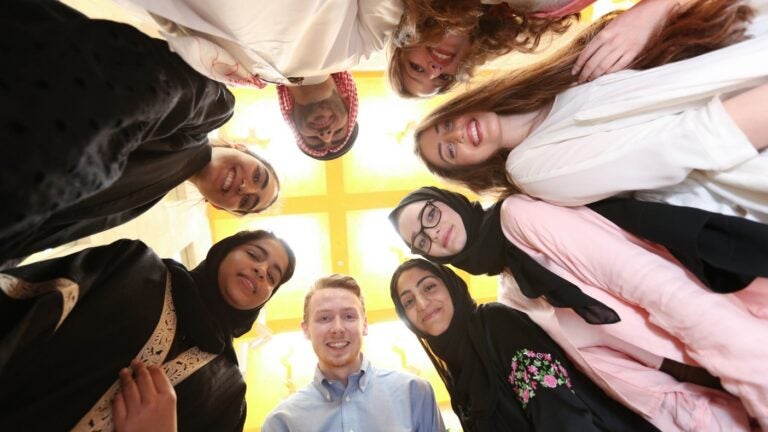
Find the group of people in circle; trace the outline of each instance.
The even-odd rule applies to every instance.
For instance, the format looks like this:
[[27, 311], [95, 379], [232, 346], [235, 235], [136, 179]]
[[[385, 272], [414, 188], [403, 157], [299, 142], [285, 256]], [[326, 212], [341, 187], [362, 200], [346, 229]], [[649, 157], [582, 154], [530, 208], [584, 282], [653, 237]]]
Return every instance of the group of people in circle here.
[[[416, 336], [448, 389], [453, 409], [466, 431], [551, 430], [768, 430], [768, 384], [762, 359], [768, 358], [768, 121], [768, 24], [758, 2], [723, 0], [643, 0], [627, 11], [603, 16], [552, 57], [464, 89], [479, 65], [510, 52], [535, 52], [543, 39], [565, 32], [592, 1], [284, 0], [253, 5], [239, 0], [126, 0], [158, 25], [165, 40], [154, 39], [125, 24], [89, 18], [59, 2], [47, 0], [12, 0], [1, 18], [5, 58], [13, 60], [0, 74], [4, 118], [0, 226], [0, 427], [10, 430], [242, 430], [245, 418], [245, 386], [232, 342], [252, 327], [262, 307], [293, 275], [297, 260], [289, 244], [267, 230], [243, 231], [216, 243], [194, 270], [158, 256], [140, 240], [122, 240], [59, 258], [18, 266], [26, 256], [120, 225], [142, 214], [183, 181], [192, 182], [210, 205], [240, 215], [262, 212], [279, 199], [280, 177], [269, 162], [242, 144], [216, 141], [207, 135], [231, 118], [236, 102], [226, 86], [276, 86], [280, 108], [301, 152], [320, 161], [341, 157], [351, 149], [359, 133], [357, 90], [348, 69], [374, 52], [388, 48], [390, 86], [402, 97], [421, 98], [452, 91], [454, 95], [422, 120], [414, 130], [415, 153], [435, 175], [497, 201], [488, 208], [454, 191], [425, 186], [406, 195], [389, 216], [393, 227], [416, 257], [395, 268], [389, 291], [398, 316]], [[323, 278], [306, 294], [302, 326], [318, 356], [319, 395], [331, 402], [335, 384], [355, 381], [363, 393], [373, 377], [386, 376], [361, 356], [359, 340], [316, 343], [321, 334], [367, 333], [361, 289], [348, 275]], [[426, 407], [406, 430], [444, 429], [422, 380], [389, 377], [375, 379], [416, 390], [404, 393]], [[311, 411], [299, 414], [299, 393], [274, 410], [263, 430], [298, 430], [313, 424], [336, 430], [336, 423], [313, 423]], [[475, 275], [499, 275], [499, 303], [476, 305], [465, 283], [448, 265]], [[322, 302], [338, 306], [339, 317], [316, 315]], [[345, 353], [343, 365], [326, 364], [328, 351]], [[365, 430], [392, 430], [374, 421]]]

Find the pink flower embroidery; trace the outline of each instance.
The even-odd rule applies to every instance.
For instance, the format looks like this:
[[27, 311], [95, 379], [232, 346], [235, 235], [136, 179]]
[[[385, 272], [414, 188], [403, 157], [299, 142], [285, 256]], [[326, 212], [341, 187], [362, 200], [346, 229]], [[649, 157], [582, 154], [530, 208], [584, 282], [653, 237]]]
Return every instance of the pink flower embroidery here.
[[529, 400], [529, 392], [527, 389], [523, 391], [522, 395], [523, 403], [527, 404]]
[[532, 373], [533, 374], [537, 374], [538, 372], [538, 368], [536, 366], [532, 365], [531, 364], [528, 368], [528, 372]]
[[545, 375], [542, 383], [545, 387], [554, 388], [557, 386], [557, 380], [554, 376], [550, 375]]

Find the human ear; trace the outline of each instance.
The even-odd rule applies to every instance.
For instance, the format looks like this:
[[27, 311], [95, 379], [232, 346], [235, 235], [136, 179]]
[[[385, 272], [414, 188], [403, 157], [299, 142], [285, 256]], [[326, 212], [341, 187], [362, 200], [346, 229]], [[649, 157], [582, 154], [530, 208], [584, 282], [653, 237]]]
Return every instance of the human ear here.
[[363, 327], [362, 332], [363, 336], [367, 336], [368, 334], [368, 330], [367, 317], [364, 317], [363, 320]]
[[244, 144], [240, 143], [230, 143], [232, 148], [236, 149], [240, 151], [244, 152], [248, 151], [247, 147]]
[[311, 340], [311, 339], [308, 326], [306, 322], [304, 321], [301, 322], [301, 327], [303, 332], [306, 339]]

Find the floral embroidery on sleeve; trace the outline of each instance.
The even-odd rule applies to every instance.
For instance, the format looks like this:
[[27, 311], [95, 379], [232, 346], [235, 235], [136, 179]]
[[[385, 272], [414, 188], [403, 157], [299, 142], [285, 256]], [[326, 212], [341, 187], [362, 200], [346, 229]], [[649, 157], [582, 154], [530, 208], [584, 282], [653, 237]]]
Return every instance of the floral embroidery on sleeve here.
[[546, 388], [554, 388], [564, 385], [571, 390], [572, 385], [566, 370], [558, 360], [553, 360], [551, 355], [547, 353], [538, 353], [525, 349], [517, 351], [511, 361], [511, 372], [508, 378], [523, 408], [526, 408], [530, 400], [535, 396], [540, 385]]

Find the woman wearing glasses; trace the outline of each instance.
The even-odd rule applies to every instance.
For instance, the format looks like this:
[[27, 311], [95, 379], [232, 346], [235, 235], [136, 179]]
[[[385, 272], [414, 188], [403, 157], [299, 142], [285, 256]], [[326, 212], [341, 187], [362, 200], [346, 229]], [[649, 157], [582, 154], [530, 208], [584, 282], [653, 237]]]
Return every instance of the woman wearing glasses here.
[[[761, 378], [762, 360], [768, 353], [768, 331], [768, 323], [751, 312], [736, 296], [713, 293], [682, 267], [666, 249], [625, 232], [587, 207], [561, 208], [520, 195], [510, 196], [487, 210], [459, 194], [435, 188], [422, 188], [406, 196], [390, 216], [401, 237], [415, 252], [435, 262], [450, 264], [474, 274], [510, 274], [520, 286], [502, 286], [502, 296], [509, 305], [528, 313], [603, 390], [644, 416], [661, 430], [748, 430], [743, 409], [764, 427], [768, 424], [768, 379]], [[723, 388], [739, 398], [744, 408], [727, 394], [682, 382], [691, 380], [677, 372], [677, 363], [703, 368], [721, 380]], [[761, 341], [733, 336], [748, 333]], [[659, 370], [680, 378], [673, 381]], [[738, 218], [728, 219], [763, 226]], [[693, 380], [705, 385], [708, 380]]]

